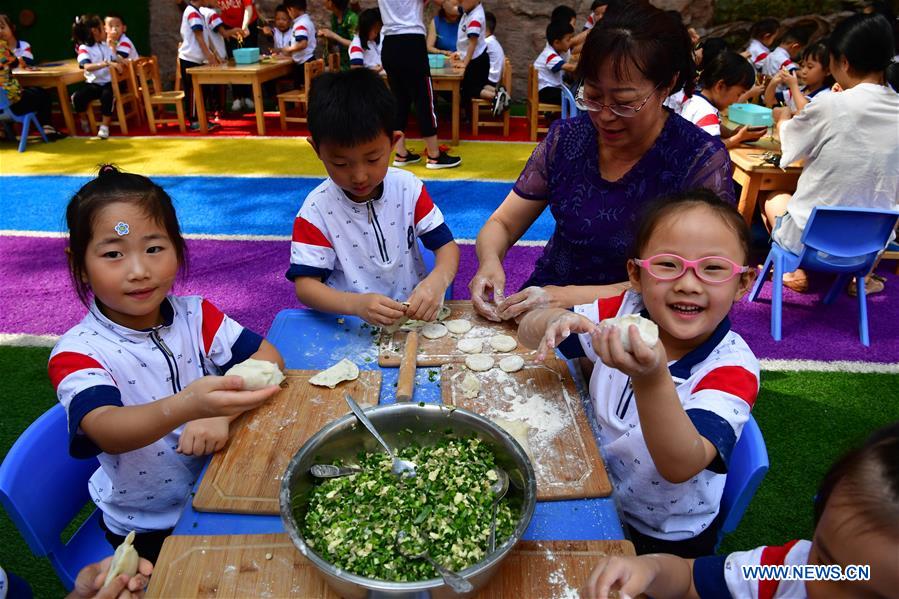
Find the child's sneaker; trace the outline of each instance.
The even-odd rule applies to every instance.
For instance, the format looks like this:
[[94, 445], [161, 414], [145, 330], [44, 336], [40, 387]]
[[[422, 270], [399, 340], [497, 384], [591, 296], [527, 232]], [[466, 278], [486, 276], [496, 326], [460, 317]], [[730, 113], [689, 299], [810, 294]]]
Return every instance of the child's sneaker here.
[[393, 162], [393, 166], [397, 167], [401, 167], [420, 162], [422, 156], [407, 150], [406, 156], [401, 156], [399, 153], [395, 154]]
[[497, 117], [504, 113], [508, 108], [510, 101], [508, 93], [503, 86], [498, 86], [494, 100], [493, 107], [493, 114]]
[[438, 157], [434, 158], [429, 156], [427, 161], [426, 168], [431, 169], [441, 169], [458, 167], [462, 161], [460, 157], [449, 155], [446, 151], [441, 149], [439, 153]]
[[107, 139], [109, 136], [109, 130], [108, 126], [104, 125], [100, 125], [98, 130], [97, 137], [100, 139]]

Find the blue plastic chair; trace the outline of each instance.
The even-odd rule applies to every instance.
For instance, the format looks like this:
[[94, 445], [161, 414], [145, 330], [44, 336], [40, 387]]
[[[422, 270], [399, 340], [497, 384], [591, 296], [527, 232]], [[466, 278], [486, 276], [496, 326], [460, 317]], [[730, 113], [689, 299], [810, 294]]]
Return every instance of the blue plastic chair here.
[[814, 207], [802, 236], [803, 249], [797, 255], [774, 243], [749, 297], [749, 301], [756, 301], [769, 269], [773, 268], [773, 277], [771, 333], [774, 340], [781, 341], [782, 294], [782, 278], [784, 274], [802, 268], [810, 270], [837, 273], [837, 279], [824, 299], [825, 304], [832, 303], [852, 276], [856, 279], [858, 292], [859, 318], [859, 331], [861, 342], [866, 346], [870, 345], [868, 330], [866, 297], [864, 289], [864, 278], [870, 271], [879, 253], [883, 251], [899, 219], [899, 212], [873, 209], [846, 207]]
[[99, 525], [100, 511], [95, 509], [91, 515], [64, 545], [61, 534], [78, 513], [91, 501], [88, 491], [88, 479], [99, 466], [97, 459], [81, 460], [70, 457], [68, 449], [68, 431], [65, 411], [61, 405], [57, 404], [34, 421], [17, 440], [0, 466], [0, 502], [33, 553], [39, 557], [47, 557], [67, 590], [72, 590], [79, 569], [112, 554], [113, 550]]
[[6, 91], [0, 88], [0, 122], [3, 122], [4, 126], [9, 137], [14, 139], [12, 127], [13, 122], [20, 123], [22, 127], [21, 136], [18, 148], [18, 152], [24, 152], [26, 147], [29, 129], [32, 123], [40, 134], [44, 142], [48, 142], [48, 139], [34, 112], [30, 112], [20, 116], [13, 113], [10, 107], [10, 103]]
[[[421, 239], [417, 238], [418, 245], [421, 252], [427, 273], [434, 269], [436, 258], [435, 253], [424, 246]], [[444, 299], [447, 300], [452, 300], [453, 282], [446, 288]]]
[[568, 86], [563, 84], [561, 87], [562, 93], [562, 101], [561, 116], [563, 119], [578, 116], [580, 113], [576, 105], [575, 98], [571, 90]]
[[718, 545], [726, 534], [733, 532], [737, 527], [754, 495], [769, 469], [769, 460], [765, 443], [761, 432], [754, 418], [750, 415], [734, 448], [730, 461], [724, 489], [720, 504], [721, 525], [718, 535]]

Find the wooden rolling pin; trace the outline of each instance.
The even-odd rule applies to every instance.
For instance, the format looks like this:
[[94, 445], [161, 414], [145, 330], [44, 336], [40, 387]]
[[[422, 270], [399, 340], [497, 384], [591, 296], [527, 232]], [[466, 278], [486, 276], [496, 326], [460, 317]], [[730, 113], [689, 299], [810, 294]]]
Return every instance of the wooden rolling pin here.
[[409, 331], [406, 337], [403, 356], [400, 362], [396, 395], [396, 401], [401, 402], [411, 401], [414, 392], [414, 384], [417, 365], [418, 337], [418, 331]]

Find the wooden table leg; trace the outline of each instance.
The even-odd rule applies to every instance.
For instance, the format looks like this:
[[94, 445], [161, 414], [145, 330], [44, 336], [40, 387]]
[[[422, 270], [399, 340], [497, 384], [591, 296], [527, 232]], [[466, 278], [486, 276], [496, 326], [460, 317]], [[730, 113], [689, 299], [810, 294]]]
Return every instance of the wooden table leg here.
[[194, 94], [194, 101], [196, 109], [200, 133], [208, 134], [208, 124], [204, 100], [203, 96], [202, 87], [196, 75], [191, 76]]
[[255, 106], [255, 111], [258, 135], [263, 136], [266, 134], [265, 128], [264, 115], [263, 98], [261, 84], [258, 78], [254, 78], [252, 83], [253, 99]]
[[459, 144], [460, 128], [460, 99], [461, 95], [460, 88], [461, 83], [458, 83], [452, 87], [452, 137], [451, 144], [455, 146]]
[[74, 116], [72, 110], [71, 100], [68, 95], [67, 84], [59, 81], [56, 86], [62, 114], [64, 119], [65, 125], [68, 130], [70, 136], [77, 136], [79, 133], [76, 128]]
[[746, 223], [750, 226], [752, 220], [760, 189], [763, 175], [759, 173], [747, 173], [742, 182], [738, 181], [742, 186], [742, 191], [739, 199], [738, 210], [743, 217]]

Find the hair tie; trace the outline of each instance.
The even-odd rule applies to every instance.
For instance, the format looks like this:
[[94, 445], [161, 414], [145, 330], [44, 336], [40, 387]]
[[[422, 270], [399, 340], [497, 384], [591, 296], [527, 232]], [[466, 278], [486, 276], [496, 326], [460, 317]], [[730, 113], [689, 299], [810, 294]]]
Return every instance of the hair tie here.
[[110, 164], [106, 164], [101, 167], [99, 171], [99, 175], [117, 174], [119, 172], [117, 168]]

